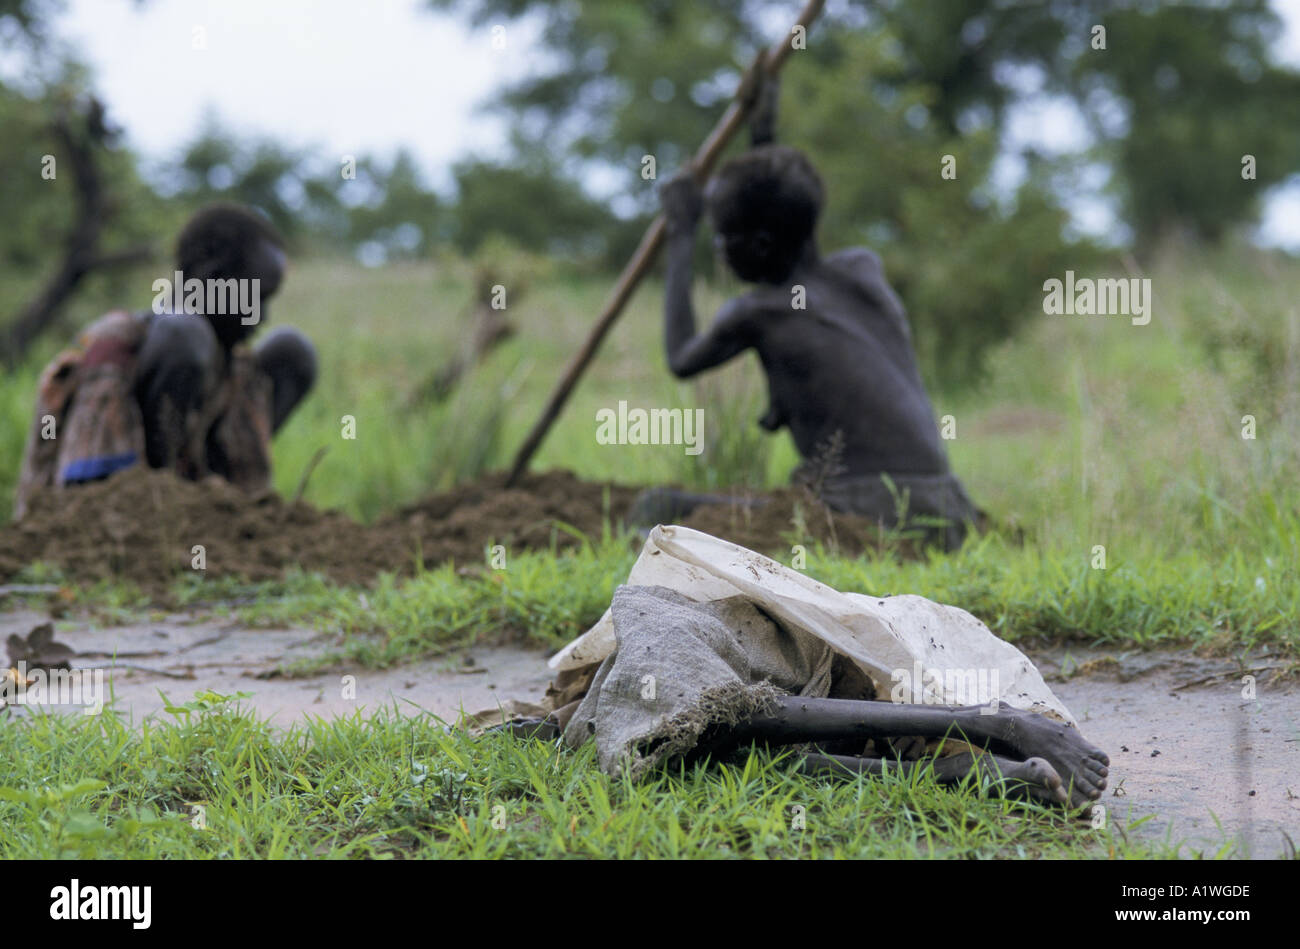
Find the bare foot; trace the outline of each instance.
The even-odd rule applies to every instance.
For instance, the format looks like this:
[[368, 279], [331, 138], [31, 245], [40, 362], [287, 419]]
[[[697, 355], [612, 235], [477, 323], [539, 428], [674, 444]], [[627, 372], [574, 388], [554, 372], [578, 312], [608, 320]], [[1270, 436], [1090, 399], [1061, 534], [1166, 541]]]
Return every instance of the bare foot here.
[[942, 784], [956, 784], [975, 771], [985, 782], [996, 785], [1008, 795], [1035, 800], [1049, 805], [1064, 806], [1070, 802], [1063, 782], [1051, 765], [1040, 757], [1018, 762], [989, 754], [964, 752], [935, 759], [905, 761], [823, 754], [808, 754], [801, 758], [801, 770], [810, 774], [869, 774], [878, 776], [888, 773], [907, 775], [932, 768], [935, 778]]
[[1001, 784], [1008, 796], [1026, 798], [1050, 805], [1065, 806], [1069, 804], [1069, 795], [1057, 771], [1044, 758], [1032, 757], [1025, 761], [1015, 761], [990, 755], [975, 755], [972, 764], [986, 780]]
[[1107, 785], [1109, 758], [1105, 753], [1085, 740], [1076, 728], [1057, 722], [1042, 715], [1015, 709], [1003, 702], [997, 715], [990, 717], [998, 739], [1026, 759], [1025, 764], [1031, 759], [1044, 759], [1061, 779], [1068, 794], [1068, 804], [1073, 807], [1090, 807], [1091, 802], [1097, 800]]

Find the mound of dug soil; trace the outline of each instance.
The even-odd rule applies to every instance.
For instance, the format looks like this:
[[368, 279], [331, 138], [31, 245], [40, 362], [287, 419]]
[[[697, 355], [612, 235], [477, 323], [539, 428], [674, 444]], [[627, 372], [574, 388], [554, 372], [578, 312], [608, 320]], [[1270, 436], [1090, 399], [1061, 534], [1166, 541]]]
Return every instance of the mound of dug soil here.
[[[293, 566], [322, 573], [340, 584], [369, 584], [381, 572], [412, 574], [418, 556], [427, 568], [443, 563], [482, 564], [489, 546], [502, 543], [509, 551], [574, 548], [581, 542], [567, 527], [594, 541], [608, 524], [618, 529], [638, 492], [638, 488], [582, 480], [565, 471], [526, 475], [515, 488], [505, 488], [503, 474], [492, 475], [407, 507], [366, 526], [341, 513], [288, 502], [275, 495], [252, 499], [218, 477], [200, 483], [181, 481], [167, 472], [134, 468], [105, 481], [70, 490], [38, 493], [23, 521], [0, 529], [0, 581], [38, 560], [58, 566], [75, 582], [112, 578], [126, 579], [155, 594], [165, 591], [177, 575], [192, 569], [200, 545], [207, 577], [239, 576], [252, 580], [276, 579]], [[785, 489], [753, 498], [765, 502], [751, 506], [723, 505], [698, 509], [682, 524], [788, 560], [791, 544], [821, 541], [851, 555], [874, 546], [879, 532], [872, 521], [828, 512], [801, 490]]]
[[133, 468], [105, 481], [70, 490], [40, 492], [23, 521], [0, 530], [0, 579], [37, 560], [60, 566], [73, 580], [127, 579], [150, 591], [165, 589], [179, 572], [191, 570], [197, 544], [203, 546], [207, 577], [240, 576], [253, 580], [278, 578], [292, 565], [321, 573], [342, 584], [368, 584], [381, 571], [411, 574], [418, 554], [427, 567], [445, 562], [482, 563], [487, 546], [500, 543], [512, 551], [577, 545], [579, 540], [555, 524], [559, 521], [594, 540], [599, 538], [606, 519], [617, 526], [637, 489], [583, 482], [567, 471], [525, 476], [516, 488], [507, 489], [500, 474], [431, 498], [365, 526], [338, 512], [321, 511], [303, 502], [291, 505], [274, 494], [254, 500], [218, 477], [200, 483], [181, 481], [167, 472]]

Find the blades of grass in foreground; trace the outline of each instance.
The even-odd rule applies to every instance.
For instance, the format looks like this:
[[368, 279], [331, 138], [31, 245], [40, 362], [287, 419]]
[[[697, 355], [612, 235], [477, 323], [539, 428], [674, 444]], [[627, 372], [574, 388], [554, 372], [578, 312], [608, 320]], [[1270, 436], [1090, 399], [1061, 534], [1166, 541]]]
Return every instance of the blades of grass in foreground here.
[[495, 735], [475, 742], [426, 714], [407, 719], [393, 710], [330, 720], [314, 719], [283, 732], [269, 727], [233, 700], [209, 699], [191, 714], [134, 728], [110, 710], [97, 718], [35, 715], [10, 721], [0, 732], [0, 755], [24, 766], [0, 790], [0, 857], [294, 858], [311, 857], [605, 857], [642, 858], [807, 857], [1169, 857], [1189, 855], [1182, 844], [1146, 841], [987, 795], [974, 781], [943, 789], [929, 776], [813, 780], [797, 772], [791, 754], [755, 751], [732, 763], [671, 766], [639, 783], [601, 774], [590, 746], [575, 751]]

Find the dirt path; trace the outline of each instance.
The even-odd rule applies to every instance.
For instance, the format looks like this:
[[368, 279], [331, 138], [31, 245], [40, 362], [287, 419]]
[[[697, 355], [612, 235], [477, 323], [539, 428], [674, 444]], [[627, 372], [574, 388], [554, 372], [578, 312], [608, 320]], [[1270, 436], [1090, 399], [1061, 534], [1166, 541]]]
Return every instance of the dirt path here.
[[[111, 684], [117, 707], [137, 721], [150, 714], [167, 720], [160, 689], [173, 702], [187, 701], [200, 689], [223, 693], [252, 692], [247, 702], [275, 724], [285, 726], [303, 717], [348, 715], [394, 705], [406, 715], [429, 711], [448, 722], [455, 721], [462, 707], [471, 712], [493, 707], [499, 697], [540, 701], [551, 678], [539, 652], [514, 646], [474, 649], [454, 659], [421, 661], [386, 670], [353, 669], [303, 677], [287, 677], [278, 673], [282, 668], [329, 651], [327, 638], [307, 629], [254, 630], [220, 621], [189, 621], [179, 615], [163, 621], [111, 627], [60, 623], [55, 638], [82, 654], [72, 661], [73, 668], [105, 669], [105, 692]], [[15, 633], [25, 636], [46, 618], [34, 612], [0, 614], [0, 638]], [[119, 657], [113, 669], [112, 654]]]
[[[1234, 662], [1201, 660], [1183, 653], [1055, 652], [1033, 655], [1054, 690], [1078, 718], [1084, 734], [1112, 756], [1110, 786], [1103, 800], [1109, 818], [1139, 837], [1187, 841], [1184, 855], [1213, 854], [1235, 844], [1235, 854], [1274, 858], [1285, 851], [1284, 831], [1300, 843], [1300, 685], [1269, 682], [1267, 659], [1256, 662], [1255, 699], [1243, 699], [1241, 674]], [[273, 722], [282, 726], [309, 715], [332, 716], [393, 705], [406, 715], [426, 710], [452, 722], [461, 708], [476, 712], [508, 698], [539, 701], [550, 678], [542, 653], [516, 647], [477, 647], [456, 660], [424, 661], [384, 671], [359, 669], [298, 678], [275, 675], [279, 668], [328, 650], [328, 641], [310, 629], [254, 630], [213, 621], [173, 617], [164, 621], [103, 628], [77, 621], [60, 624], [56, 638], [81, 654], [73, 667], [106, 669], [118, 706], [137, 721], [150, 714], [165, 717], [160, 689], [173, 701], [186, 701], [198, 690], [253, 693], [248, 702]], [[0, 636], [25, 635], [46, 618], [35, 612], [0, 613]], [[353, 693], [344, 675], [355, 676]]]
[[[1111, 815], [1125, 826], [1149, 814], [1157, 815], [1138, 830], [1141, 835], [1189, 841], [1188, 856], [1201, 849], [1212, 855], [1228, 840], [1239, 840], [1238, 856], [1273, 858], [1286, 853], [1285, 833], [1300, 847], [1300, 684], [1271, 680], [1270, 669], [1278, 664], [1263, 657], [1248, 664], [1255, 674], [1254, 699], [1244, 698], [1243, 672], [1235, 661], [1201, 659], [1184, 652], [1118, 653], [1077, 652], [1032, 655], [1054, 690], [1075, 715], [1084, 734], [1112, 757], [1110, 785], [1103, 799]], [[1067, 671], [1084, 664], [1089, 670], [1061, 681], [1055, 675], [1064, 663]]]

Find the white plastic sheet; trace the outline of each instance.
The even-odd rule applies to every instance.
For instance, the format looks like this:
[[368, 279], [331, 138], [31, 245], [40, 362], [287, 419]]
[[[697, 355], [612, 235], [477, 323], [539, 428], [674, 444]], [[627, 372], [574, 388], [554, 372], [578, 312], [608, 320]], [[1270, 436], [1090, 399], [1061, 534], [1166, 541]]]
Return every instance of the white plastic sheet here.
[[[1074, 717], [1052, 692], [1030, 660], [965, 610], [912, 595], [881, 597], [839, 592], [769, 558], [713, 536], [679, 526], [658, 526], [652, 531], [626, 581], [627, 585], [668, 587], [699, 603], [742, 594], [788, 629], [804, 631], [826, 642], [832, 649], [852, 660], [873, 682], [878, 697], [906, 703], [959, 706], [1005, 702], [1014, 707], [1043, 714], [1074, 725]], [[554, 656], [549, 665], [557, 670], [578, 668], [605, 659], [616, 647], [612, 616], [609, 610], [593, 627]]]

